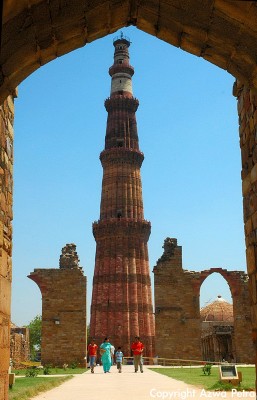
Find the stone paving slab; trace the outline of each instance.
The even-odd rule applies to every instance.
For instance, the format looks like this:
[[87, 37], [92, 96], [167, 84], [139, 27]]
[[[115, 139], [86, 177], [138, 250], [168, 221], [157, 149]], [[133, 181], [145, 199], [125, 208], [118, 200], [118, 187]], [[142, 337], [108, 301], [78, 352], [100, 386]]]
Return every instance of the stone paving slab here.
[[184, 383], [152, 371], [144, 366], [144, 373], [135, 373], [132, 366], [123, 366], [123, 372], [119, 373], [114, 365], [111, 369], [111, 373], [105, 374], [100, 366], [95, 368], [95, 372], [93, 375], [89, 371], [81, 375], [77, 375], [73, 378], [60, 386], [33, 398], [33, 400], [128, 400], [155, 400], [180, 399], [185, 400], [189, 399], [198, 400], [202, 400], [210, 398], [233, 399], [256, 399], [255, 392], [236, 392], [232, 393], [224, 392], [208, 392], [191, 385]]

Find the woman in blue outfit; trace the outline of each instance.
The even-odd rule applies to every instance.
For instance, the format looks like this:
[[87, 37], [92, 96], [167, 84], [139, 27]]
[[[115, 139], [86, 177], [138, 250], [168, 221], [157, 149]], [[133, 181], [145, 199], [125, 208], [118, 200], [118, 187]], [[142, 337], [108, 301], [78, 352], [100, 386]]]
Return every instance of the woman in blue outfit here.
[[109, 339], [107, 336], [104, 340], [104, 342], [100, 345], [100, 349], [101, 359], [103, 367], [104, 373], [106, 373], [110, 372], [111, 362], [111, 346], [112, 346], [109, 341]]

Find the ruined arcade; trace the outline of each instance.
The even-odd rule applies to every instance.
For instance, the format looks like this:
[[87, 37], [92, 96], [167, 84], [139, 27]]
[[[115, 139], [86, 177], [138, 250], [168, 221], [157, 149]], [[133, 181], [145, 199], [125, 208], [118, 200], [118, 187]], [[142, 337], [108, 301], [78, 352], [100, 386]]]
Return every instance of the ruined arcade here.
[[182, 269], [182, 247], [177, 245], [177, 240], [173, 238], [167, 238], [164, 242], [164, 251], [154, 268], [155, 313], [156, 335], [156, 352], [160, 357], [177, 358], [192, 360], [202, 360], [201, 341], [201, 332], [202, 326], [201, 322], [199, 301], [200, 297], [200, 289], [203, 282], [209, 275], [216, 272], [222, 275], [229, 285], [233, 301], [234, 329], [234, 339], [235, 347], [233, 357], [234, 361], [238, 363], [254, 363], [254, 350], [251, 333], [250, 298], [248, 290], [248, 275], [241, 271], [230, 271], [220, 268], [214, 268], [197, 272]]

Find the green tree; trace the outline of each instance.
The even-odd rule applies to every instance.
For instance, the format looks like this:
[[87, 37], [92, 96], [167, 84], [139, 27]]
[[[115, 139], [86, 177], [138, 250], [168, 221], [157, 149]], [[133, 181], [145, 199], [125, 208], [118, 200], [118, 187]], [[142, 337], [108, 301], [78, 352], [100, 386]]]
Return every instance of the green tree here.
[[42, 320], [42, 316], [38, 315], [26, 326], [29, 328], [30, 338], [30, 351], [31, 359], [35, 359], [37, 353], [42, 351], [41, 350], [41, 340]]

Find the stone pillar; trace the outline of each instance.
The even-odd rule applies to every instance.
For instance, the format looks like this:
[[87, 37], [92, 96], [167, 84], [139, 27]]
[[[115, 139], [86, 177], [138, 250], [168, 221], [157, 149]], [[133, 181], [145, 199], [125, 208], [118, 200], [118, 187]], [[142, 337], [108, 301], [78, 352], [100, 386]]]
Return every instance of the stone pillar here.
[[8, 372], [10, 356], [10, 315], [11, 293], [12, 267], [12, 263], [11, 259], [12, 253], [12, 205], [13, 179], [12, 175], [13, 171], [13, 131], [14, 109], [14, 102], [15, 92], [14, 96], [9, 96], [0, 107], [0, 183], [1, 187], [0, 194], [0, 292], [1, 296], [0, 301], [0, 374], [0, 399], [8, 399]]
[[244, 363], [254, 363], [254, 358], [253, 354], [254, 352], [254, 348], [253, 343], [251, 339], [251, 317], [250, 310], [249, 287], [248, 276], [244, 272], [240, 271], [232, 271], [228, 273], [228, 278], [232, 284], [230, 283], [233, 301], [234, 329], [234, 344], [236, 351], [234, 355], [237, 363], [243, 362]]
[[250, 298], [251, 308], [252, 336], [255, 348], [255, 356], [257, 349], [257, 290], [256, 286], [257, 276], [257, 132], [257, 90], [246, 86], [236, 80], [233, 90], [233, 94], [237, 97], [238, 103], [239, 127], [240, 145], [241, 149], [242, 169], [241, 175], [242, 177], [242, 189], [243, 195], [244, 217], [247, 268], [249, 279]]
[[62, 250], [60, 258], [60, 269], [35, 269], [28, 277], [37, 283], [42, 293], [42, 338], [41, 359], [43, 365], [48, 364], [59, 366], [66, 364], [76, 363], [81, 366], [86, 366], [86, 361], [84, 358], [87, 352], [86, 335], [87, 331], [86, 320], [86, 278], [83, 273], [82, 269], [79, 265], [79, 261], [74, 244], [67, 244]]
[[20, 367], [20, 363], [28, 361], [30, 357], [30, 353], [29, 332], [29, 328], [25, 327], [18, 327], [12, 324], [11, 330], [10, 341], [10, 357], [12, 360], [12, 364], [16, 369]]

